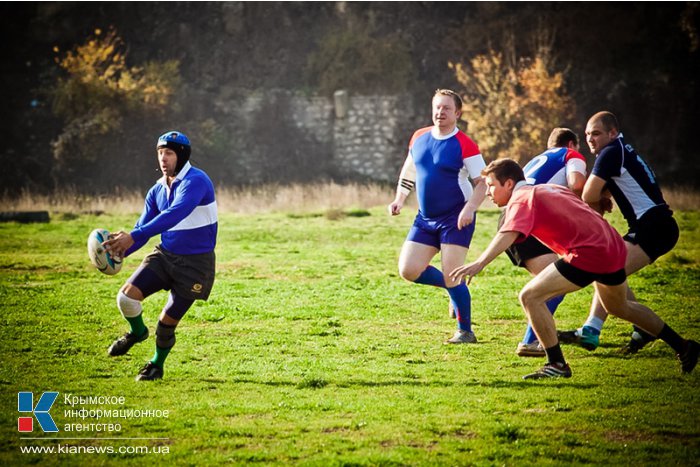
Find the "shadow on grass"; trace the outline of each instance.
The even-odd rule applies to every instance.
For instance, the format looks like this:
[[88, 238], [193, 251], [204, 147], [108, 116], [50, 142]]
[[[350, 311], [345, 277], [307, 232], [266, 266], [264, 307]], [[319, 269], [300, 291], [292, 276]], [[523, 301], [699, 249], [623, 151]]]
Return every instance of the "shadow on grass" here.
[[[300, 381], [285, 380], [281, 381], [264, 381], [247, 378], [234, 378], [228, 382], [220, 379], [206, 378], [204, 382], [221, 383], [227, 382], [234, 383], [243, 383], [279, 387], [287, 386], [302, 389], [322, 389], [323, 387], [334, 386], [338, 388], [379, 387], [399, 387], [403, 386], [424, 387], [438, 387], [442, 388], [457, 387], [511, 388], [529, 388], [544, 385], [548, 387], [555, 385], [559, 387], [569, 387], [579, 389], [589, 389], [597, 387], [597, 384], [580, 382], [569, 379], [556, 379], [544, 381], [526, 381], [518, 379], [508, 380], [501, 379], [488, 381], [424, 381], [409, 379], [396, 379], [375, 381], [359, 380], [350, 380], [334, 382], [326, 380], [326, 384], [317, 386], [311, 385], [300, 385]], [[520, 377], [514, 374], [514, 378]]]

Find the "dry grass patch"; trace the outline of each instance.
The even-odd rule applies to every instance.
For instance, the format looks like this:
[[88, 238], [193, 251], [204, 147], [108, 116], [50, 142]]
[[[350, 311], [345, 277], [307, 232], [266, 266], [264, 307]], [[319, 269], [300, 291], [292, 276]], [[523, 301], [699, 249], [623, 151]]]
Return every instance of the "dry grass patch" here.
[[[221, 188], [217, 190], [217, 200], [220, 212], [245, 214], [279, 212], [299, 213], [320, 212], [329, 212], [331, 217], [348, 209], [362, 210], [390, 203], [394, 195], [394, 187], [380, 184], [352, 184], [322, 183], [306, 185], [297, 184], [284, 186], [272, 184], [259, 186], [232, 188]], [[120, 214], [141, 213], [145, 191], [116, 189], [112, 194], [87, 195], [72, 189], [66, 189], [50, 195], [36, 194], [26, 190], [16, 197], [3, 196], [0, 200], [0, 211], [28, 211], [45, 210], [54, 213], [99, 213]]]
[[696, 210], [700, 209], [700, 192], [697, 190], [689, 188], [673, 188], [668, 190], [664, 190], [664, 198], [673, 210], [684, 210], [682, 211]]
[[[292, 213], [320, 213], [330, 219], [338, 219], [348, 215], [348, 210], [362, 211], [374, 207], [387, 205], [393, 200], [395, 189], [393, 185], [373, 183], [362, 184], [358, 183], [341, 184], [331, 183], [280, 185], [273, 184], [245, 187], [221, 188], [217, 190], [217, 200], [220, 212], [246, 214], [279, 212]], [[80, 193], [74, 189], [68, 188], [50, 195], [35, 194], [28, 190], [15, 197], [4, 196], [0, 198], [0, 211], [31, 211], [44, 210], [56, 214], [104, 213], [115, 214], [127, 214], [142, 212], [145, 191], [116, 189], [110, 194], [91, 195]], [[664, 191], [665, 197], [672, 209], [687, 211], [700, 209], [700, 192], [689, 188], [672, 188]], [[487, 209], [496, 207], [486, 198], [482, 207]], [[408, 202], [408, 206], [415, 207], [415, 196], [410, 196]]]
[[336, 213], [348, 208], [365, 209], [390, 203], [394, 195], [394, 188], [385, 185], [373, 184], [349, 184], [323, 183], [325, 184], [302, 185], [298, 184], [285, 186], [275, 185], [269, 185], [239, 188], [225, 188], [218, 191], [217, 196], [217, 201], [222, 212], [238, 213], [279, 212], [330, 212], [331, 218]]

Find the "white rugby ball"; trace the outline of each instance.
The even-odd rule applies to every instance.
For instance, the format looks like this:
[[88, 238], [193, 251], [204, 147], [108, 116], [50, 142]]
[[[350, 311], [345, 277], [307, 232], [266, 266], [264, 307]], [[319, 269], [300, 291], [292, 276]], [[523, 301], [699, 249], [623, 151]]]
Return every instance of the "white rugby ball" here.
[[101, 272], [108, 275], [113, 275], [118, 273], [122, 266], [122, 260], [111, 256], [101, 244], [108, 239], [109, 231], [105, 229], [99, 228], [92, 231], [89, 236], [87, 242], [87, 249], [90, 262]]

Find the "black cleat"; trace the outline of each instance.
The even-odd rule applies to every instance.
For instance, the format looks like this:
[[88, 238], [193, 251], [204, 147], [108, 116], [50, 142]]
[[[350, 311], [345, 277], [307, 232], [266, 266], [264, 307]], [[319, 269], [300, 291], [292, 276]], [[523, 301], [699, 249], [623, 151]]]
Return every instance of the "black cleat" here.
[[145, 331], [141, 336], [136, 336], [129, 332], [120, 337], [112, 343], [108, 350], [108, 354], [111, 356], [118, 356], [125, 355], [135, 344], [143, 341], [147, 339], [149, 335], [148, 327]]
[[581, 339], [576, 329], [571, 331], [557, 331], [557, 336], [560, 343], [565, 344], [580, 344]]
[[632, 334], [630, 341], [623, 347], [618, 351], [622, 354], [627, 355], [632, 355], [637, 353], [649, 343], [657, 338], [646, 333], [641, 333], [635, 330]]
[[689, 339], [688, 344], [686, 351], [682, 355], [678, 354], [677, 356], [681, 363], [681, 371], [684, 373], [691, 373], [697, 364], [700, 352], [700, 344]]
[[564, 363], [546, 363], [541, 369], [534, 373], [523, 376], [523, 379], [535, 379], [556, 378], [561, 377], [566, 378], [570, 378], [572, 374], [571, 370], [568, 364]]
[[135, 379], [137, 381], [145, 381], [153, 380], [162, 379], [163, 375], [163, 369], [160, 367], [149, 361], [139, 372]]
[[646, 344], [646, 342], [642, 342], [635, 339], [631, 338], [629, 342], [623, 347], [618, 351], [624, 355], [632, 355], [638, 353]]
[[595, 334], [588, 329], [585, 325], [581, 330], [563, 331], [557, 331], [557, 336], [560, 343], [567, 344], [576, 344], [589, 351], [594, 351], [599, 345], [599, 334]]

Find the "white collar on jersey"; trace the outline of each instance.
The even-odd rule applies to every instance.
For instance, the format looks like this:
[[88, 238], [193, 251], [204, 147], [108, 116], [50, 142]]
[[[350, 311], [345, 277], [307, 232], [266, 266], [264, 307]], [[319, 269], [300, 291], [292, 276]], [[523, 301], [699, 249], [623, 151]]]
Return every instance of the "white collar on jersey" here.
[[[179, 181], [183, 179], [192, 166], [191, 165], [189, 161], [188, 161], [178, 173], [175, 178], [175, 180]], [[157, 181], [168, 188], [167, 179], [165, 175], [163, 175], [163, 176]]]
[[431, 134], [435, 139], [440, 140], [444, 140], [448, 139], [452, 137], [459, 131], [458, 127], [455, 127], [454, 130], [447, 135], [440, 135], [437, 127], [433, 126], [431, 130]]

